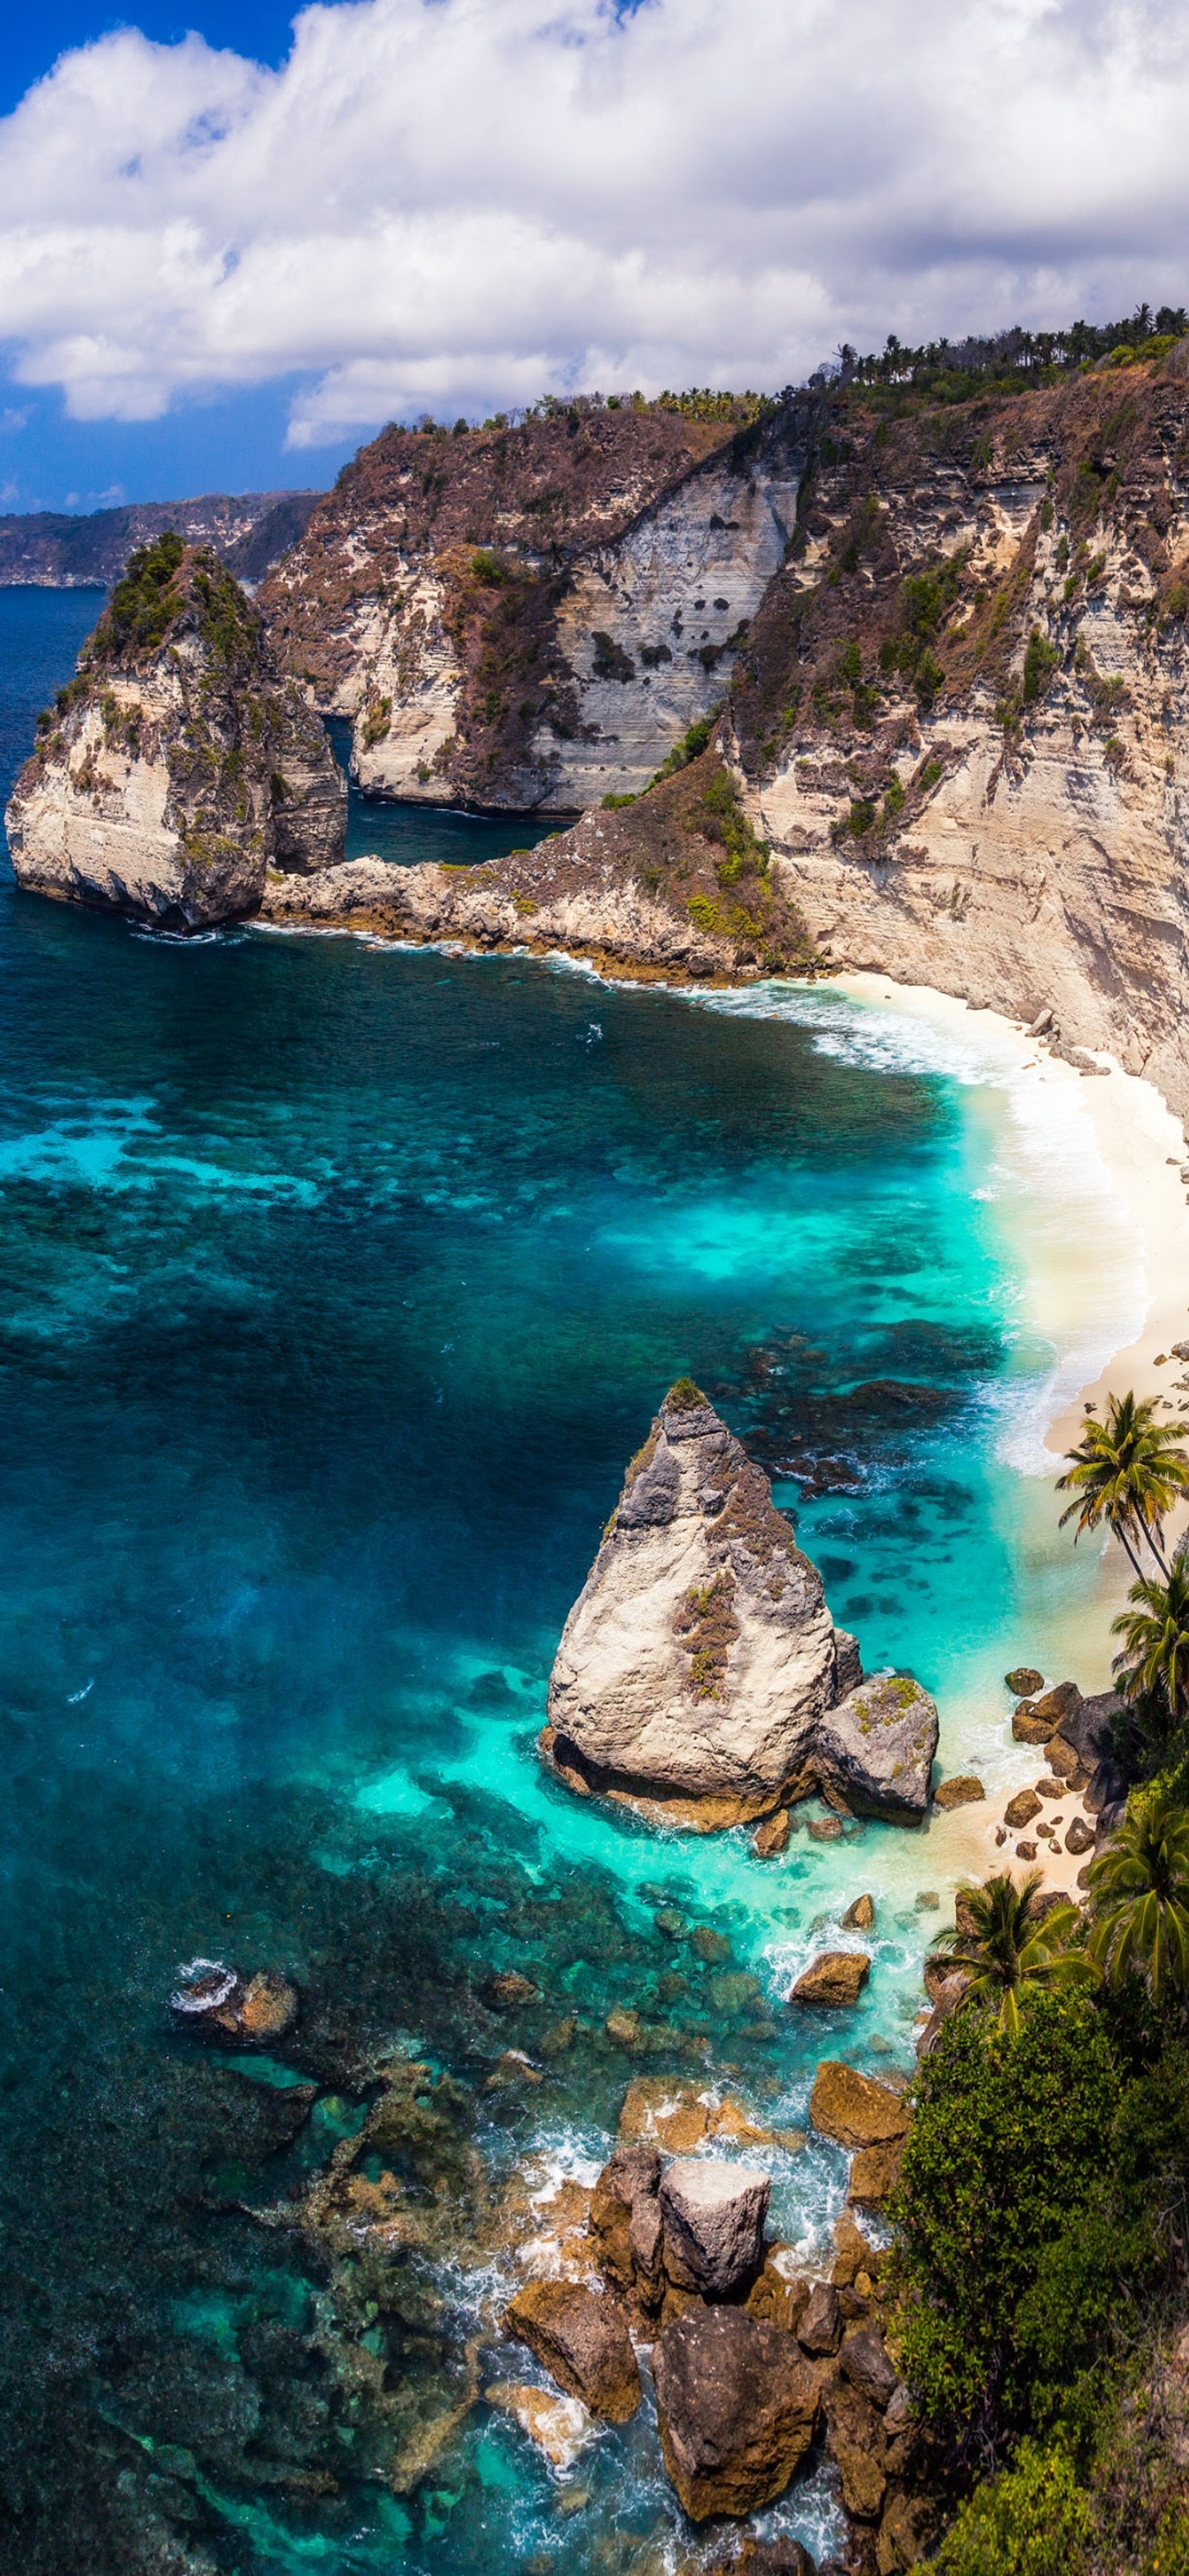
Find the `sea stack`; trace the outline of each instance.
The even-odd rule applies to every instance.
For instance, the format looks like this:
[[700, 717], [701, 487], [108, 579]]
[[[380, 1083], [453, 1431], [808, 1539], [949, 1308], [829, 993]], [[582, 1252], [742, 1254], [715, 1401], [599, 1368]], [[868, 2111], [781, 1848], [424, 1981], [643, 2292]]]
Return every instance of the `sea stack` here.
[[857, 1641], [833, 1624], [818, 1572], [771, 1501], [769, 1480], [688, 1378], [672, 1387], [628, 1473], [587, 1582], [567, 1619], [550, 1680], [545, 1752], [574, 1787], [680, 1802], [709, 1825], [751, 1821], [820, 1787], [830, 1787], [853, 1812], [915, 1823], [925, 1814], [939, 1727], [932, 1699], [906, 1674], [862, 1679]]
[[37, 746], [18, 777], [5, 817], [17, 882], [61, 900], [104, 906], [172, 931], [189, 931], [257, 911], [269, 872], [312, 872], [339, 861], [345, 846], [346, 788], [319, 721], [298, 684], [277, 671], [254, 605], [212, 551], [167, 533], [135, 555], [80, 656], [75, 676], [38, 721]]

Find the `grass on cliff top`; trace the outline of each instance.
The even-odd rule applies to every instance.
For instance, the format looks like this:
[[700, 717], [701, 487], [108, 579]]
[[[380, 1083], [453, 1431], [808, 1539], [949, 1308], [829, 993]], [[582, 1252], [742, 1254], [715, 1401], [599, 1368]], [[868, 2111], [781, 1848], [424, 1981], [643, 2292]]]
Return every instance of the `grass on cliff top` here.
[[177, 577], [186, 551], [182, 540], [173, 530], [166, 530], [151, 544], [134, 552], [99, 622], [94, 639], [96, 654], [117, 659], [134, 659], [159, 648], [182, 603]]
[[190, 602], [196, 612], [198, 632], [208, 650], [229, 667], [254, 640], [256, 621], [249, 602], [232, 575], [208, 546], [188, 551], [177, 532], [169, 530], [133, 554], [95, 630], [91, 654], [96, 660], [137, 661], [160, 650], [172, 625]]

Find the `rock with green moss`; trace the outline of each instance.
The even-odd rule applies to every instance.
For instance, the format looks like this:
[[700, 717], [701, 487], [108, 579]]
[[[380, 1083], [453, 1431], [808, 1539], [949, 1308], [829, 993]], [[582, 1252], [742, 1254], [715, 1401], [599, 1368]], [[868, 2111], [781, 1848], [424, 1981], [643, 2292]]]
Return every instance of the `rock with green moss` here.
[[891, 1675], [862, 1683], [856, 1641], [833, 1624], [817, 1568], [797, 1545], [787, 1518], [772, 1505], [769, 1481], [690, 1379], [673, 1386], [629, 1470], [589, 1578], [566, 1623], [550, 1680], [547, 1752], [569, 1785], [672, 1804], [673, 1822], [725, 1826], [753, 1821], [820, 1786], [838, 1788], [848, 1809], [910, 1822], [923, 1812], [938, 1731], [934, 1704], [911, 1678]]
[[79, 657], [76, 674], [38, 721], [36, 748], [17, 779], [6, 817], [13, 867], [21, 885], [53, 897], [103, 906], [172, 930], [189, 931], [256, 912], [270, 872], [315, 872], [341, 859], [345, 843], [346, 789], [319, 720], [299, 686], [276, 669], [257, 610], [214, 553], [168, 532], [134, 556]]
[[823, 1775], [841, 1790], [852, 1813], [878, 1815], [892, 1821], [920, 1822], [928, 1808], [930, 1775], [938, 1744], [938, 1714], [933, 1700], [909, 1674], [884, 1673], [864, 1681], [823, 1714], [818, 1733], [819, 1759]]

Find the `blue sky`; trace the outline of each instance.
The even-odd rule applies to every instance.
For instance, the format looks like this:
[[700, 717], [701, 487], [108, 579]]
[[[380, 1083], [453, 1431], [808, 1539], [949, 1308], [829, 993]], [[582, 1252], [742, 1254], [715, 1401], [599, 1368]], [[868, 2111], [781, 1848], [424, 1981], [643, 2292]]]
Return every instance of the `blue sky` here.
[[126, 21], [53, 0], [5, 28], [0, 124], [0, 509], [99, 507], [105, 499], [328, 483], [354, 448], [390, 418], [478, 416], [556, 391], [697, 385], [773, 388], [800, 379], [837, 345], [1119, 314], [1139, 302], [1189, 302], [1189, 14], [1166, 0], [641, 0], [345, 0], [289, 13], [265, 0], [200, 0], [196, 25], [156, 0]]

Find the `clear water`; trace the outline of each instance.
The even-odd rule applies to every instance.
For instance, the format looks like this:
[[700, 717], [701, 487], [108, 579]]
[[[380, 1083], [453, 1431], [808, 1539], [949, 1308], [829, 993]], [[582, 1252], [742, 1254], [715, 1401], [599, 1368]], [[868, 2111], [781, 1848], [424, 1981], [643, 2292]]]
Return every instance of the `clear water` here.
[[[669, 2568], [696, 2547], [659, 2475], [648, 2417], [600, 2439], [560, 2485], [511, 2426], [477, 2403], [418, 2486], [396, 2496], [349, 2356], [393, 2391], [446, 2384], [484, 2283], [424, 2269], [422, 2325], [344, 2313], [327, 2263], [299, 2235], [246, 2214], [291, 2194], [363, 2115], [359, 2057], [412, 2047], [450, 2074], [490, 2175], [543, 2152], [555, 2171], [594, 2172], [632, 2077], [659, 2071], [727, 2086], [778, 2127], [798, 2124], [819, 2054], [907, 2068], [928, 1920], [914, 1895], [952, 1872], [944, 1840], [875, 1827], [759, 1865], [742, 1837], [662, 1839], [549, 1786], [532, 1755], [552, 1652], [630, 1455], [671, 1378], [690, 1370], [764, 1457], [869, 1664], [909, 1664], [941, 1698], [945, 1755], [1007, 1744], [1002, 1669], [1091, 1602], [1091, 1570], [1038, 1528], [1004, 1433], [1032, 1410], [1055, 1347], [1031, 1317], [1006, 1198], [986, 1178], [1012, 1152], [1004, 1087], [893, 1017], [795, 988], [701, 1004], [515, 958], [469, 960], [243, 930], [184, 944], [19, 895], [0, 886], [1, 1658], [6, 1793], [0, 1818], [6, 2255], [0, 2266], [10, 2568], [478, 2571]], [[221, 2061], [173, 2037], [164, 2005], [177, 1963], [195, 1952], [288, 1969], [303, 1985], [302, 2032], [270, 2065]], [[80, 593], [0, 592], [0, 751], [8, 778], [96, 607]], [[791, 1975], [860, 1886], [878, 1894], [874, 1975], [860, 2010], [813, 2029], [782, 2010]], [[781, 2231], [820, 2242], [845, 2187], [841, 2158], [769, 2148]], [[763, 2001], [727, 2008], [694, 1954], [654, 1928], [662, 1897], [724, 1933]], [[823, 2546], [832, 2510], [821, 2475], [774, 2513]], [[528, 1971], [543, 2001], [499, 2017], [484, 1985], [504, 1965]], [[607, 2012], [634, 2004], [655, 2035], [637, 2057], [606, 2037]], [[484, 2089], [509, 2045], [547, 2068], [540, 2085]], [[483, 2331], [479, 2380], [539, 2375]], [[568, 2055], [541, 2058], [545, 2028], [572, 2010], [581, 2024]], [[294, 2072], [318, 2088], [314, 2115], [290, 2140]]]
[[[411, 803], [364, 799], [352, 788], [349, 801], [346, 858], [376, 856], [391, 864], [408, 866], [431, 860], [455, 865], [476, 864], [531, 847], [560, 828], [557, 820], [539, 821], [528, 816], [506, 819]], [[331, 718], [327, 727], [336, 756], [346, 772], [350, 768], [351, 726], [346, 720]]]

